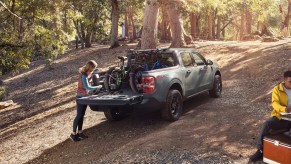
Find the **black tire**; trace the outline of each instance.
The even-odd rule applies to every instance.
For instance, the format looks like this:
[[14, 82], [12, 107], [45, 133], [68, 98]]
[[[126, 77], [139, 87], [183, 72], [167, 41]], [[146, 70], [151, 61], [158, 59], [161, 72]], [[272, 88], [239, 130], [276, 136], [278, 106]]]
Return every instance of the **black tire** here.
[[142, 93], [143, 91], [143, 89], [141, 85], [142, 83], [142, 73], [144, 70], [144, 68], [140, 67], [137, 68], [131, 71], [129, 75], [130, 75], [130, 80], [129, 78], [130, 84], [130, 86], [133, 92], [138, 93]]
[[92, 78], [93, 86], [98, 86], [100, 84], [99, 80], [100, 82], [99, 75], [97, 74], [92, 74]]
[[120, 70], [116, 70], [115, 68], [111, 68], [106, 72], [104, 81], [104, 85], [107, 91], [116, 91], [120, 89], [122, 84], [122, 78], [121, 76], [122, 74]]
[[113, 108], [110, 108], [104, 111], [104, 114], [107, 119], [107, 120], [112, 121], [116, 121], [121, 120], [126, 117], [126, 113], [121, 110], [122, 109], [111, 107]]
[[215, 98], [219, 98], [221, 97], [222, 87], [222, 83], [221, 76], [219, 75], [215, 75], [214, 79], [213, 88], [213, 89], [209, 91], [210, 98], [211, 97]]
[[162, 117], [167, 120], [170, 121], [174, 121], [178, 120], [181, 115], [182, 115], [183, 109], [183, 102], [181, 93], [178, 90], [174, 89], [169, 91], [167, 96], [166, 105], [164, 109], [162, 109]]

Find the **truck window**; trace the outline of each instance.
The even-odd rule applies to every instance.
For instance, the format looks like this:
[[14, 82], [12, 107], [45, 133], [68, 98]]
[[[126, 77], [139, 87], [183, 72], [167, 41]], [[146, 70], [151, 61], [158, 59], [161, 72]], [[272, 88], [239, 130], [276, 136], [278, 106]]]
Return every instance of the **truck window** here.
[[161, 63], [167, 66], [167, 67], [171, 67], [177, 65], [173, 57], [173, 54], [171, 53], [163, 53], [161, 59]]
[[182, 52], [181, 55], [182, 61], [184, 66], [187, 67], [193, 66], [193, 61], [190, 55], [190, 53], [186, 52]]
[[199, 65], [205, 65], [205, 61], [204, 58], [201, 57], [201, 55], [195, 52], [190, 53], [192, 54], [193, 59], [194, 59], [196, 64]]

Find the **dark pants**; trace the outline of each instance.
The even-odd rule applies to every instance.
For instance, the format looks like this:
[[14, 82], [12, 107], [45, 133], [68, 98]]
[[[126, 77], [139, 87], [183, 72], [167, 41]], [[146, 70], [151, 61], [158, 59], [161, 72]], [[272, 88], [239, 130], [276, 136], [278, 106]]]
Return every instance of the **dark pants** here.
[[289, 130], [291, 127], [291, 121], [283, 120], [281, 119], [280, 121], [277, 117], [273, 117], [266, 120], [266, 122], [264, 124], [260, 134], [259, 135], [257, 144], [257, 148], [261, 150], [263, 150], [263, 138], [268, 134], [273, 131], [284, 130], [284, 129]]
[[78, 131], [82, 130], [83, 123], [84, 117], [86, 111], [87, 105], [84, 105], [77, 103], [77, 114], [73, 122], [73, 132], [77, 132], [76, 131], [78, 127]]

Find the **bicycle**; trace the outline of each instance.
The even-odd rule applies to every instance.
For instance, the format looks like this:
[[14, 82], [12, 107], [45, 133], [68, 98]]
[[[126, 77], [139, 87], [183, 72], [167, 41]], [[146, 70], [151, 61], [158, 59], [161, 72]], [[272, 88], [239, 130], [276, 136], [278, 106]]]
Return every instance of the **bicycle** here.
[[105, 75], [104, 84], [105, 87], [107, 91], [116, 91], [120, 89], [122, 85], [122, 83], [128, 81], [126, 80], [128, 77], [128, 71], [129, 71], [127, 67], [126, 66], [125, 62], [127, 59], [127, 57], [123, 56], [118, 56], [118, 59], [120, 59], [120, 64], [119, 62], [118, 67], [113, 67], [108, 70]]

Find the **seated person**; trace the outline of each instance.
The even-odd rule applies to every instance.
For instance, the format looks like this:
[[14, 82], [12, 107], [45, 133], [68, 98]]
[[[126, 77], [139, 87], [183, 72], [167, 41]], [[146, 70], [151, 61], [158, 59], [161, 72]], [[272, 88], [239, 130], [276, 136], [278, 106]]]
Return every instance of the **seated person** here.
[[272, 104], [273, 110], [271, 113], [271, 118], [270, 118], [265, 122], [261, 131], [258, 138], [257, 145], [258, 151], [250, 157], [250, 161], [255, 162], [263, 159], [263, 138], [273, 130], [277, 130], [290, 129], [291, 127], [291, 121], [289, 121], [281, 119], [280, 113], [283, 112], [291, 112], [291, 70], [284, 72], [284, 81], [273, 88], [272, 97]]

